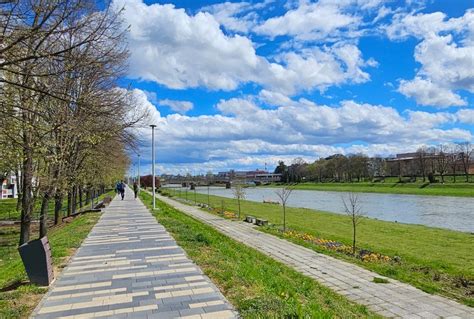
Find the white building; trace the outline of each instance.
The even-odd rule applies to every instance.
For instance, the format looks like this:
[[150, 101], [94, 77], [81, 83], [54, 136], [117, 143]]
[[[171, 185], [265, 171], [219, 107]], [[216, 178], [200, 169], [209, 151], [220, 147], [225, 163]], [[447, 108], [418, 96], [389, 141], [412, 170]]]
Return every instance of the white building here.
[[4, 180], [2, 185], [0, 185], [0, 199], [13, 198], [17, 198], [18, 196], [18, 184], [16, 180], [16, 176], [14, 175], [10, 175]]

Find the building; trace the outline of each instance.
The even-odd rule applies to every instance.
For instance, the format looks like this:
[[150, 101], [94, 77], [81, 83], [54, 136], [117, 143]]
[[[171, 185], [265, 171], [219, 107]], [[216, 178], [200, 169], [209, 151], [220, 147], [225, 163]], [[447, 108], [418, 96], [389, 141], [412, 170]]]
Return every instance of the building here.
[[237, 171], [231, 170], [226, 172], [219, 172], [217, 175], [217, 180], [222, 181], [229, 181], [238, 180], [248, 182], [277, 182], [281, 181], [282, 174], [278, 174], [270, 173], [267, 171], [262, 170], [246, 171]]
[[18, 196], [18, 184], [16, 180], [16, 176], [14, 175], [10, 175], [4, 180], [0, 188], [1, 192], [0, 193], [0, 199], [13, 198], [17, 198]]

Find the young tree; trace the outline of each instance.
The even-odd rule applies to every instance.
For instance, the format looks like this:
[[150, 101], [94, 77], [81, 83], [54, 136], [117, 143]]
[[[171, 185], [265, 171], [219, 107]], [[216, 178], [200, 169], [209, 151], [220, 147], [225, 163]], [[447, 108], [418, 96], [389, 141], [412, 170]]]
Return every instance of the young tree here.
[[280, 189], [275, 192], [278, 197], [279, 197], [281, 205], [282, 205], [283, 213], [283, 232], [286, 232], [286, 208], [287, 202], [293, 190], [294, 189], [290, 186], [286, 186]]
[[233, 194], [237, 201], [238, 205], [238, 218], [240, 221], [241, 217], [241, 200], [244, 199], [246, 194], [245, 189], [241, 183], [235, 185], [232, 191], [233, 191]]
[[350, 192], [346, 198], [343, 197], [343, 202], [345, 209], [346, 214], [350, 217], [352, 226], [353, 233], [352, 250], [352, 254], [355, 255], [356, 249], [356, 232], [358, 224], [362, 221], [364, 215], [363, 215], [361, 207], [360, 200], [357, 194]]

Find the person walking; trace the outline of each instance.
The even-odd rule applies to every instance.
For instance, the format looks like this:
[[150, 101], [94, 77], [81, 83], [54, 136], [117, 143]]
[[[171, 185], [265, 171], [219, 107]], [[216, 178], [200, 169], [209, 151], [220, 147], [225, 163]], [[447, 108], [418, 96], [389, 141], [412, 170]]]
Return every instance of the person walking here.
[[124, 185], [123, 181], [121, 181], [117, 184], [116, 188], [117, 194], [118, 192], [121, 196], [122, 201], [124, 199], [125, 189], [125, 183]]
[[139, 191], [137, 182], [135, 181], [133, 185], [134, 194], [135, 198], [136, 199], [138, 195], [138, 191]]

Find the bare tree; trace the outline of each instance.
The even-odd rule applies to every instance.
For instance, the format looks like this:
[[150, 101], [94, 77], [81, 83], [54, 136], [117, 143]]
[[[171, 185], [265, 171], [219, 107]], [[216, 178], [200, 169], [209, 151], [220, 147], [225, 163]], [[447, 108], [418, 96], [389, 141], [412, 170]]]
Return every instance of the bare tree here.
[[444, 177], [448, 169], [449, 161], [448, 146], [442, 144], [438, 146], [438, 153], [436, 157], [437, 165], [438, 170], [441, 177], [441, 180], [443, 184], [445, 182]]
[[427, 162], [428, 156], [428, 152], [426, 147], [424, 146], [418, 149], [416, 153], [417, 155], [418, 163], [420, 172], [422, 176], [424, 183], [426, 180]]
[[237, 199], [238, 207], [238, 217], [240, 221], [241, 215], [241, 200], [245, 199], [245, 195], [246, 195], [245, 189], [242, 184], [236, 184], [233, 189], [233, 194], [236, 199]]
[[359, 197], [357, 194], [351, 192], [346, 198], [342, 198], [346, 213], [351, 219], [353, 233], [352, 248], [352, 254], [355, 255], [356, 249], [356, 232], [358, 224], [362, 221], [364, 215], [363, 215]]
[[282, 206], [283, 212], [283, 231], [286, 232], [286, 205], [289, 198], [293, 190], [294, 189], [290, 186], [286, 186], [280, 189], [275, 192], [276, 194], [279, 198]]
[[471, 160], [473, 156], [474, 150], [473, 145], [468, 142], [465, 142], [458, 145], [459, 151], [459, 157], [463, 166], [464, 174], [465, 174], [466, 182], [469, 182], [469, 175]]

